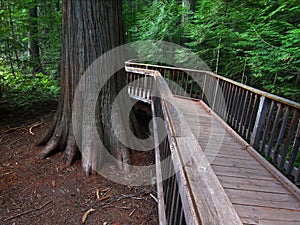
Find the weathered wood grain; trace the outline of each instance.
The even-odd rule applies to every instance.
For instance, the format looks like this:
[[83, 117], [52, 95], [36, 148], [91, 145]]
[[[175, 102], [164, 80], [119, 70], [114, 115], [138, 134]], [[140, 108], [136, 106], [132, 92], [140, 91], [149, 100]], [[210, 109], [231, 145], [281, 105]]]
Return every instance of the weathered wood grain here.
[[[212, 148], [220, 146], [219, 150], [205, 152], [208, 158], [215, 157], [211, 165], [221, 184], [239, 215], [244, 224], [268, 224], [281, 219], [282, 224], [295, 224], [299, 218], [300, 202], [286, 186], [282, 184], [283, 180], [279, 178], [278, 172], [265, 165], [267, 162], [262, 160], [254, 154], [252, 150], [250, 151], [245, 141], [242, 141], [240, 137], [220, 119], [217, 119], [217, 125], [214, 121], [214, 126], [217, 127], [217, 132], [211, 132], [210, 125], [210, 120], [215, 120], [217, 116], [207, 108], [197, 110], [201, 122], [193, 123], [193, 116], [190, 112], [185, 113], [185, 107], [189, 101], [181, 99], [184, 106], [180, 108], [191, 127], [195, 137], [198, 137], [199, 144], [205, 148], [209, 142], [209, 138], [217, 143], [211, 145]], [[216, 135], [220, 134], [222, 129], [226, 133], [221, 145], [218, 145], [219, 139]], [[198, 130], [197, 126], [203, 126]], [[192, 104], [191, 100], [188, 104]], [[198, 102], [193, 103], [198, 105]]]
[[[283, 225], [284, 223], [285, 225], [285, 221], [299, 222], [297, 223], [300, 224], [300, 210], [294, 210], [278, 209], [263, 207], [252, 206], [242, 205], [238, 205], [237, 210], [239, 214], [243, 218], [253, 218], [254, 220], [258, 221], [258, 224], [261, 224], [260, 220], [271, 221], [281, 221]], [[253, 217], [255, 214], [254, 219]]]
[[[169, 224], [174, 224], [184, 219], [189, 224], [238, 224], [242, 223], [247, 224], [300, 224], [300, 204], [299, 191], [263, 158], [231, 128], [203, 103], [182, 98], [174, 98], [166, 82], [164, 82], [159, 74], [154, 74], [156, 92], [161, 100], [163, 113], [168, 131], [168, 139], [162, 147], [169, 148], [172, 160], [162, 173], [162, 176], [175, 170], [176, 173], [164, 182], [164, 200], [170, 203], [166, 208], [166, 214]], [[205, 98], [210, 101], [217, 112], [223, 118], [227, 117], [231, 125], [249, 141], [251, 133], [255, 139], [256, 145], [261, 144], [262, 149], [266, 148], [267, 153], [276, 159], [279, 149], [279, 140], [275, 140], [277, 129], [281, 125], [279, 138], [283, 140], [283, 134], [288, 122], [289, 111], [285, 111], [285, 119], [282, 126], [280, 120], [282, 112], [285, 109], [281, 100], [273, 125], [270, 116], [265, 127], [258, 123], [257, 111], [258, 107], [266, 114], [267, 107], [261, 102], [259, 93], [232, 82], [226, 83], [218, 76], [213, 80], [210, 73], [205, 73]], [[170, 75], [171, 80], [181, 82], [187, 91], [188, 87], [187, 83], [189, 79], [185, 73], [179, 69], [166, 72], [165, 68], [159, 67], [160, 72]], [[218, 105], [220, 101], [216, 95], [226, 89], [225, 100], [229, 104], [227, 113]], [[146, 86], [146, 81], [136, 84], [135, 90], [130, 89], [144, 99], [146, 95], [144, 91]], [[294, 143], [293, 158], [297, 153], [299, 145], [299, 133]], [[171, 87], [174, 92], [181, 95], [187, 95], [175, 86]], [[271, 131], [269, 138], [264, 131], [262, 141], [260, 137], [264, 128]], [[275, 105], [275, 99], [271, 97], [271, 107], [269, 111], [273, 112]], [[137, 73], [144, 73], [144, 69], [138, 69]], [[222, 80], [220, 87], [215, 86], [220, 83], [219, 79]], [[271, 147], [275, 143], [275, 152]], [[262, 95], [265, 99], [270, 96]]]

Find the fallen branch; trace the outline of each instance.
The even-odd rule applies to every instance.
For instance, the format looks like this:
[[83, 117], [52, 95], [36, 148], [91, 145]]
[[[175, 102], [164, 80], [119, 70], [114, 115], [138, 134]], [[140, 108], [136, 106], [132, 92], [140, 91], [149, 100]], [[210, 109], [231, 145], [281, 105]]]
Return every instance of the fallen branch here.
[[100, 198], [100, 193], [99, 189], [96, 189], [96, 195], [98, 201]]
[[84, 213], [83, 217], [82, 218], [82, 223], [84, 224], [86, 221], [89, 214], [95, 211], [96, 210], [92, 208], [90, 209]]
[[42, 123], [43, 125], [43, 120], [39, 121], [41, 122], [36, 122], [30, 125], [26, 125], [26, 127], [24, 124], [20, 126], [11, 128], [12, 127], [7, 127], [8, 129], [1, 132], [0, 131], [0, 135], [6, 134], [20, 130], [26, 131], [28, 128], [29, 126], [29, 132], [31, 135], [35, 135], [32, 131], [32, 129], [41, 125]]
[[9, 217], [3, 220], [3, 222], [13, 219], [17, 218], [24, 215], [28, 214], [32, 212], [37, 211], [42, 209], [52, 202], [51, 200], [47, 202], [41, 206], [37, 208], [29, 210], [19, 214]]
[[102, 208], [106, 208], [111, 207], [121, 209], [129, 210], [130, 208], [129, 207], [125, 207], [112, 205], [106, 205], [101, 207]]
[[135, 208], [132, 212], [131, 210], [131, 213], [129, 215], [130, 218], [136, 210]]
[[117, 201], [119, 201], [123, 199], [130, 198], [136, 200], [144, 200], [144, 198], [138, 197], [137, 198], [134, 194], [128, 195], [121, 194], [121, 196], [117, 196], [115, 197]]
[[105, 194], [103, 195], [105, 195], [113, 189], [111, 187], [107, 187], [109, 188], [106, 188], [100, 191], [103, 193]]
[[13, 172], [15, 171], [11, 171], [0, 175], [0, 177], [1, 177], [15, 173]]
[[96, 189], [96, 194], [97, 200], [101, 201], [109, 199], [111, 196], [112, 195], [106, 195], [113, 189], [111, 188], [107, 188], [103, 190], [102, 189], [101, 194], [99, 189]]
[[9, 126], [7, 130], [1, 132], [0, 134], [3, 135], [1, 134], [6, 134], [16, 131], [20, 129], [25, 129], [24, 125], [17, 127], [10, 128]]
[[42, 123], [43, 125], [43, 121], [35, 123], [29, 128], [29, 133], [34, 136], [35, 135], [32, 131], [32, 129], [41, 125]]
[[151, 193], [150, 192], [150, 196], [158, 203], [158, 199]]
[[108, 195], [106, 196], [104, 196], [98, 199], [98, 201], [103, 201], [108, 199], [112, 196]]

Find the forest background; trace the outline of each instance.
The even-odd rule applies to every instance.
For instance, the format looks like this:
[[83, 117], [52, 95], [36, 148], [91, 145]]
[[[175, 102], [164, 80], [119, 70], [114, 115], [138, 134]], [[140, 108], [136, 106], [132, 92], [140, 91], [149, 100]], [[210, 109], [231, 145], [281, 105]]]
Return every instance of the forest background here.
[[[300, 8], [299, 0], [247, 0], [241, 1], [233, 0], [123, 0], [123, 15], [125, 20], [126, 36], [126, 41], [131, 42], [141, 40], [160, 40], [172, 42], [189, 48], [206, 62], [213, 72], [243, 83], [295, 101], [300, 101]], [[33, 105], [43, 103], [57, 98], [59, 91], [59, 70], [61, 47], [62, 14], [61, 0], [0, 0], [0, 105], [10, 108], [20, 107], [29, 108]], [[183, 65], [186, 58], [183, 51], [175, 58]]]

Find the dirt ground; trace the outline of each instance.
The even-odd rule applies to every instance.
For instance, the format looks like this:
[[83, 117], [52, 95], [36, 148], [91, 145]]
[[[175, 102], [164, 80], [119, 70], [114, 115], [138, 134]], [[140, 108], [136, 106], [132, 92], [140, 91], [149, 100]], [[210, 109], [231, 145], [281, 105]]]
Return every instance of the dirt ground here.
[[[83, 176], [80, 159], [70, 167], [66, 167], [62, 161], [62, 154], [59, 153], [44, 160], [37, 160], [36, 155], [41, 151], [41, 147], [34, 146], [46, 131], [52, 121], [55, 112], [56, 104], [54, 103], [39, 108], [29, 113], [20, 112], [13, 114], [0, 110], [0, 224], [20, 225], [47, 224], [51, 225], [58, 224], [82, 224], [82, 218], [87, 214], [85, 224], [102, 224], [158, 224], [157, 211], [157, 204], [151, 195], [156, 195], [153, 187], [149, 186], [139, 187], [131, 187], [118, 184], [96, 174], [88, 177]], [[137, 156], [135, 160], [143, 162], [151, 163], [152, 155], [143, 153]], [[98, 189], [98, 200], [96, 193]], [[87, 215], [88, 210], [92, 211]]]

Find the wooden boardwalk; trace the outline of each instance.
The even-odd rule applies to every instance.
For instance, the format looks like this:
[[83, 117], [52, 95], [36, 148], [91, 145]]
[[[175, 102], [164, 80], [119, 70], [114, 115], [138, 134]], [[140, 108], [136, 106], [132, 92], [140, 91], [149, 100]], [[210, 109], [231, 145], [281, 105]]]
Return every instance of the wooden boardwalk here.
[[243, 224], [300, 225], [300, 200], [297, 194], [297, 189], [289, 188], [289, 185], [285, 185], [284, 180], [275, 168], [272, 171], [272, 166], [266, 164], [263, 160], [259, 160], [259, 157], [255, 157], [238, 139], [237, 135], [229, 132], [225, 125], [218, 121], [214, 115], [203, 108], [198, 101], [176, 97], [177, 106], [184, 116], [194, 134], [208, 159], [212, 161], [211, 165], [217, 177], [241, 219]]

